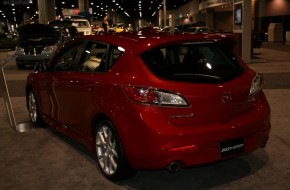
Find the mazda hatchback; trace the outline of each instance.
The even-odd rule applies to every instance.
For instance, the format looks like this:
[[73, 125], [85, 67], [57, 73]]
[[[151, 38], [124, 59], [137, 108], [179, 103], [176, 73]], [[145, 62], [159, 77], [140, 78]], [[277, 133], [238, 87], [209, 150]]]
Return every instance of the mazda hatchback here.
[[119, 180], [132, 176], [138, 169], [167, 169], [175, 173], [178, 169], [212, 163], [246, 154], [266, 145], [270, 131], [270, 109], [262, 89], [263, 83], [263, 76], [252, 70], [241, 59], [231, 51], [236, 42], [232, 36], [216, 34], [167, 34], [163, 33], [142, 35], [142, 34], [121, 33], [92, 36], [83, 36], [75, 39], [59, 50], [49, 62], [37, 65], [36, 70], [28, 76], [26, 89], [27, 105], [31, 120], [37, 126], [48, 125], [83, 144], [96, 154], [96, 159], [102, 173], [110, 180]]

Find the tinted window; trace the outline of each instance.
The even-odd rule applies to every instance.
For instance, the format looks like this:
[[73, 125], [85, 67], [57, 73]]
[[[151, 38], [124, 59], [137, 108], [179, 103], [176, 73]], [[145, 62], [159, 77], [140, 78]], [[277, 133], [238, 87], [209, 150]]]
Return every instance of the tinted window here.
[[212, 43], [194, 43], [192, 44], [180, 44], [163, 47], [154, 49], [149, 51], [142, 54], [141, 57], [145, 63], [150, 69], [154, 73], [158, 76], [170, 80], [190, 82], [213, 83], [220, 83], [231, 80], [242, 74], [244, 72], [244, 68], [229, 48]]
[[79, 28], [86, 27], [84, 28], [89, 27], [90, 27], [89, 22], [84, 20], [85, 21], [80, 21], [74, 20], [76, 21], [73, 21], [72, 25], [76, 27], [81, 27]]

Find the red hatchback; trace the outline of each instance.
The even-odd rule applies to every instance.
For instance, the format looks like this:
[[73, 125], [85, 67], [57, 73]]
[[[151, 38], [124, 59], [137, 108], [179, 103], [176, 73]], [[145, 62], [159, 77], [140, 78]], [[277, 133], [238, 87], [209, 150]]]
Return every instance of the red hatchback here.
[[166, 168], [172, 171], [177, 171], [181, 167], [190, 167], [214, 162], [243, 155], [265, 145], [270, 133], [270, 109], [262, 89], [263, 80], [261, 75], [252, 70], [238, 57], [231, 53], [236, 41], [230, 36], [217, 34], [206, 35], [202, 34], [180, 34], [170, 35], [161, 33], [142, 35], [128, 34], [111, 34], [95, 36], [84, 36], [73, 40], [57, 52], [48, 63], [39, 64], [34, 72], [29, 75], [27, 81], [27, 105], [32, 122], [38, 125], [47, 124], [85, 145], [92, 151], [96, 153], [97, 162], [103, 174], [110, 180], [117, 180], [131, 176], [138, 169], [161, 169]]

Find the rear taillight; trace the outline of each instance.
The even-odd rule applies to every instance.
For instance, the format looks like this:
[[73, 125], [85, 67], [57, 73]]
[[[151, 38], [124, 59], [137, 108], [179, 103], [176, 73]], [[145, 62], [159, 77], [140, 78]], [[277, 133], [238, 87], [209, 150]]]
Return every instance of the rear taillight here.
[[145, 87], [127, 86], [123, 86], [123, 90], [126, 96], [131, 100], [137, 103], [138, 103], [150, 105], [171, 106], [178, 107], [188, 107], [189, 105], [185, 99], [180, 95], [176, 93], [150, 87]]
[[252, 82], [251, 87], [249, 94], [249, 96], [251, 96], [255, 95], [261, 91], [263, 87], [263, 76], [260, 74], [258, 72]]

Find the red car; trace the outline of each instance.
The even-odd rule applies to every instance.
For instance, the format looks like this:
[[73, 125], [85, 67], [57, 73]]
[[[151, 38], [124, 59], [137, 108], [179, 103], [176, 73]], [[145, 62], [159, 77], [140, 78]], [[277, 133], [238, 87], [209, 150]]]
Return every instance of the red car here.
[[96, 154], [97, 162], [103, 174], [110, 180], [119, 180], [131, 176], [139, 169], [161, 169], [166, 168], [171, 171], [176, 171], [181, 167], [189, 167], [211, 163], [243, 155], [265, 145], [268, 140], [271, 126], [270, 121], [270, 108], [262, 89], [263, 79], [261, 75], [252, 70], [237, 56], [231, 53], [236, 41], [232, 36], [216, 34], [167, 34], [163, 33], [142, 35], [142, 34], [121, 33], [96, 36], [85, 36], [76, 38], [59, 50], [48, 63], [39, 64], [34, 72], [29, 75], [27, 81], [27, 105], [32, 122], [38, 125], [47, 124], [83, 144]]

